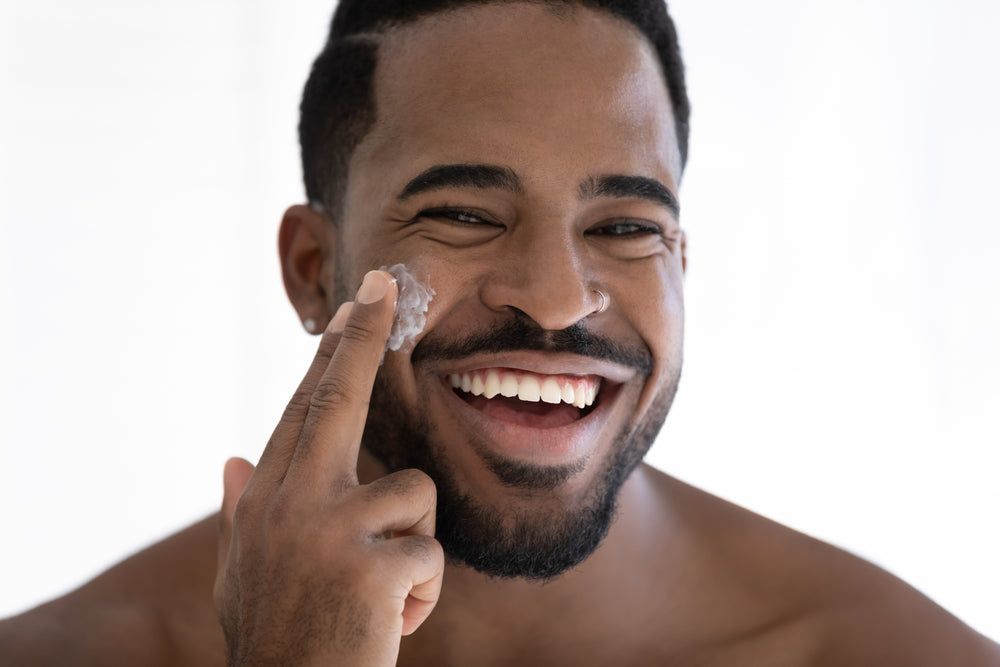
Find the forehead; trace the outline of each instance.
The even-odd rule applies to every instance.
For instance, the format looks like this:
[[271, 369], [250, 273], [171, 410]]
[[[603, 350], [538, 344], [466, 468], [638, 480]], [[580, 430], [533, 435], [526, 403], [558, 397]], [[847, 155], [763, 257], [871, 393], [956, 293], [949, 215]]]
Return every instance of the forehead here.
[[603, 12], [577, 7], [556, 10], [530, 3], [484, 5], [438, 14], [390, 31], [381, 43], [375, 82], [376, 123], [352, 156], [350, 174], [377, 165], [385, 183], [397, 181], [436, 163], [485, 162], [509, 166], [528, 179], [556, 171], [576, 180], [585, 174], [571, 172], [570, 166], [602, 173], [631, 173], [658, 178], [676, 190], [681, 168], [670, 102], [663, 75], [653, 47], [631, 24]]

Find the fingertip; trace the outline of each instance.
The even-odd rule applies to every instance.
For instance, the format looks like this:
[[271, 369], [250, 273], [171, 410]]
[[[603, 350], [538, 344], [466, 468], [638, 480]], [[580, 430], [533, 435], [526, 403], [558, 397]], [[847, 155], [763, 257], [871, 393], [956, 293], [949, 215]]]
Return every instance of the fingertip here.
[[356, 296], [356, 300], [362, 304], [370, 304], [378, 302], [385, 298], [391, 291], [396, 289], [396, 278], [386, 271], [382, 270], [372, 270], [365, 275]]
[[238, 475], [247, 471], [249, 471], [248, 476], [254, 470], [254, 465], [244, 458], [240, 457], [230, 457], [226, 462], [224, 466], [224, 478], [229, 478], [233, 475]]
[[241, 495], [254, 471], [254, 466], [247, 460], [240, 457], [232, 457], [226, 461], [223, 473], [223, 484], [224, 488], [223, 507], [231, 512], [235, 507], [236, 503]]
[[327, 327], [327, 332], [332, 333], [340, 333], [344, 330], [347, 321], [353, 308], [354, 302], [349, 301], [340, 305], [334, 316], [329, 323]]

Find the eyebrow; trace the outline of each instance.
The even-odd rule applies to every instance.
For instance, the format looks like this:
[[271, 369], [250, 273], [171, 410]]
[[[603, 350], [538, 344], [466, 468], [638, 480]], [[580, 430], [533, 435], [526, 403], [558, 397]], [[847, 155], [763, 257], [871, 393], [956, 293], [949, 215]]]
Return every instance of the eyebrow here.
[[514, 171], [508, 168], [490, 165], [474, 164], [449, 164], [434, 166], [426, 170], [408, 182], [397, 197], [400, 201], [421, 193], [449, 188], [499, 189], [523, 195], [523, 186], [520, 179]]
[[[484, 164], [447, 164], [432, 166], [409, 181], [397, 196], [398, 200], [402, 201], [421, 193], [450, 188], [496, 189], [518, 194], [524, 194], [523, 185], [518, 175], [510, 168]], [[679, 202], [671, 190], [657, 180], [641, 176], [614, 174], [588, 178], [580, 185], [578, 193], [581, 199], [592, 199], [602, 197], [633, 198], [644, 199], [665, 207], [678, 219], [680, 214]]]
[[665, 207], [679, 220], [680, 214], [680, 207], [679, 202], [671, 190], [655, 179], [640, 176], [626, 175], [607, 175], [596, 177], [590, 177], [580, 185], [579, 194], [582, 199], [591, 199], [601, 197], [634, 198], [644, 199]]

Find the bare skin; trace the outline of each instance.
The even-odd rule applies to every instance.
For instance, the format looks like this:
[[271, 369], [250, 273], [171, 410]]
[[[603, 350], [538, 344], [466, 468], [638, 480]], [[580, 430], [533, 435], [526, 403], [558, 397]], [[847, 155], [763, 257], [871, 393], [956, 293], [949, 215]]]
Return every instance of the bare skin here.
[[[621, 433], [650, 416], [680, 367], [685, 246], [675, 211], [637, 196], [582, 196], [589, 176], [636, 174], [677, 192], [681, 170], [668, 102], [651, 49], [624, 24], [585, 9], [560, 17], [539, 6], [487, 6], [419, 23], [394, 33], [381, 55], [376, 87], [379, 121], [353, 154], [342, 218], [333, 223], [306, 206], [292, 206], [284, 217], [279, 241], [286, 288], [300, 316], [328, 324], [315, 358], [255, 468], [241, 459], [228, 462], [222, 512], [118, 565], [79, 591], [0, 624], [0, 664], [205, 665], [233, 665], [792, 665], [1000, 665], [1000, 649], [899, 580], [864, 561], [748, 512], [640, 464], [620, 491], [617, 517], [601, 546], [580, 565], [548, 583], [492, 579], [465, 567], [446, 564], [434, 531], [435, 483], [413, 469], [389, 474], [361, 443], [370, 392], [378, 372], [397, 389], [404, 409], [426, 415], [439, 426], [438, 443], [462, 487], [487, 503], [526, 511], [576, 507], [594, 486]], [[482, 446], [544, 464], [585, 459], [580, 472], [546, 495], [516, 493], [498, 483], [468, 446], [469, 420], [441, 379], [461, 365], [412, 363], [407, 351], [382, 356], [392, 319], [395, 287], [369, 268], [417, 261], [437, 291], [423, 336], [450, 337], [499, 322], [516, 308], [544, 329], [558, 330], [584, 320], [596, 332], [649, 348], [654, 362], [649, 375], [601, 367], [621, 385], [591, 416], [594, 437], [583, 440], [570, 428], [559, 451], [518, 449], [500, 433]], [[401, 199], [397, 193], [416, 175], [439, 164], [497, 164], [517, 176], [520, 188], [447, 187]], [[580, 372], [593, 361], [533, 353], [464, 360], [466, 368], [519, 365], [549, 373], [560, 363]], [[595, 286], [611, 298], [608, 310], [596, 315]], [[347, 306], [338, 302], [367, 276], [363, 288]], [[622, 228], [621, 221], [645, 221], [637, 228]]]

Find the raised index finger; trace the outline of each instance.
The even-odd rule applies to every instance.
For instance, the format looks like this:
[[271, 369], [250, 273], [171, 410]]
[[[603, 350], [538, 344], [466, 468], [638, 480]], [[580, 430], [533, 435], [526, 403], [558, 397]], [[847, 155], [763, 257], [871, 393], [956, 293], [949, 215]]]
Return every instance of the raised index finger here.
[[358, 454], [375, 376], [381, 362], [392, 324], [397, 294], [395, 279], [385, 271], [370, 271], [365, 277], [341, 336], [339, 344], [325, 371], [316, 384], [286, 479], [292, 477], [323, 475], [326, 480], [335, 479], [356, 483]]
[[322, 336], [316, 353], [306, 373], [288, 404], [265, 449], [261, 456], [256, 469], [256, 475], [265, 477], [272, 483], [280, 484], [286, 474], [297, 444], [299, 435], [309, 410], [310, 400], [317, 383], [327, 367], [339, 342], [341, 330], [354, 303], [347, 302], [341, 305]]

